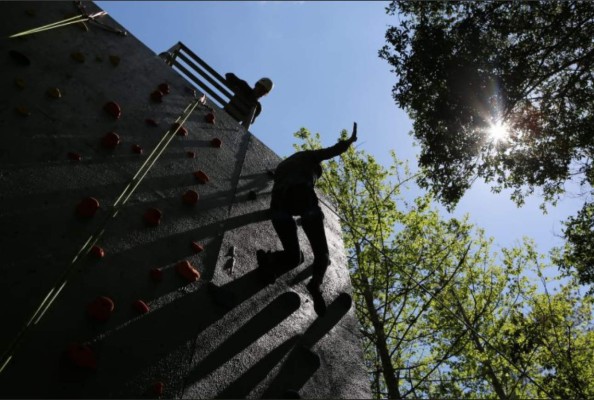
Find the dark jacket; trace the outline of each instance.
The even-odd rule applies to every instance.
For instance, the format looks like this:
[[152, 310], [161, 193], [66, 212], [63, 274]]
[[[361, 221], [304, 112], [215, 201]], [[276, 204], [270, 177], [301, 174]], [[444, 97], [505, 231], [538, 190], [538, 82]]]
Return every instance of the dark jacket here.
[[274, 183], [272, 193], [271, 208], [282, 208], [294, 215], [301, 213], [304, 210], [318, 205], [318, 201], [314, 189], [315, 184], [321, 175], [322, 171], [321, 162], [335, 157], [345, 152], [352, 142], [348, 141], [341, 141], [330, 147], [322, 149], [300, 151], [280, 162], [275, 171]]
[[261, 113], [262, 107], [254, 93], [254, 89], [249, 86], [247, 82], [239, 78], [232, 73], [227, 73], [225, 76], [227, 84], [235, 94], [224, 108], [233, 118], [242, 123], [250, 114], [254, 107], [256, 108], [251, 124], [255, 122], [257, 116]]

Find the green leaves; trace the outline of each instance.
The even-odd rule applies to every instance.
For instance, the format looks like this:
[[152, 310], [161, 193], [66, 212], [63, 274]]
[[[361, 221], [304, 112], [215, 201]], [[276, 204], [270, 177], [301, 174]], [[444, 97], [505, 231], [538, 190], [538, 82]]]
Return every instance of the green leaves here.
[[[345, 154], [326, 163], [318, 188], [324, 195], [323, 200], [333, 203], [340, 218], [354, 290], [354, 302], [365, 346], [365, 360], [370, 372], [370, 382], [376, 398], [437, 397], [460, 398], [500, 398], [585, 397], [594, 396], [594, 368], [589, 360], [594, 358], [592, 300], [579, 294], [577, 282], [569, 273], [565, 283], [556, 283], [557, 292], [551, 294], [546, 287], [543, 258], [529, 239], [515, 247], [501, 250], [500, 257], [492, 253], [492, 241], [465, 219], [445, 219], [433, 208], [431, 196], [420, 196], [409, 204], [404, 201], [405, 184], [414, 178], [403, 163], [393, 154], [393, 164], [387, 167], [380, 166], [372, 156], [351, 147]], [[320, 137], [303, 128], [294, 135], [302, 142], [294, 147], [298, 150], [321, 148]], [[533, 281], [538, 278], [545, 285], [539, 289]], [[584, 213], [584, 218], [593, 214], [591, 210]]]
[[[386, 44], [378, 54], [389, 63], [398, 79], [392, 91], [396, 103], [408, 112], [414, 123], [413, 135], [421, 146], [419, 164], [423, 173], [417, 180], [422, 187], [428, 189], [449, 208], [453, 208], [477, 177], [493, 183], [494, 190], [512, 189], [511, 198], [519, 205], [538, 188], [542, 191], [544, 212], [546, 203], [555, 203], [565, 191], [565, 183], [577, 177], [585, 194], [590, 193], [593, 183], [592, 164], [594, 153], [594, 75], [591, 70], [594, 65], [594, 3], [568, 1], [551, 4], [543, 2], [392, 2], [386, 12], [398, 16], [400, 23], [386, 30]], [[578, 269], [583, 283], [594, 283], [592, 263], [578, 263], [578, 257], [569, 257]], [[574, 251], [583, 246], [584, 235], [572, 235], [572, 227], [578, 223], [570, 219], [567, 239]], [[497, 140], [490, 136], [490, 125], [503, 121], [509, 133], [505, 139]]]

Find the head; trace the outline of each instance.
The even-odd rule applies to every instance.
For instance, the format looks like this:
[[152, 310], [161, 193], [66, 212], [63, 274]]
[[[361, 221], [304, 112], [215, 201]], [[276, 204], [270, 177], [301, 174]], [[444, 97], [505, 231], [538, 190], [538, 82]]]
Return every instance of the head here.
[[261, 78], [261, 79], [257, 81], [254, 87], [254, 91], [256, 95], [258, 98], [262, 97], [266, 95], [271, 91], [274, 86], [273, 82], [268, 78]]

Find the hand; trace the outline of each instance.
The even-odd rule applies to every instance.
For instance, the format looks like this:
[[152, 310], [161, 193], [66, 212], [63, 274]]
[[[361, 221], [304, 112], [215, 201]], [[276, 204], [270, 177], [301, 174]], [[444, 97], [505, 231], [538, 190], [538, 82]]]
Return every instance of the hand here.
[[355, 121], [353, 125], [353, 130], [350, 138], [349, 139], [349, 140], [351, 143], [356, 141], [357, 139], [357, 124]]

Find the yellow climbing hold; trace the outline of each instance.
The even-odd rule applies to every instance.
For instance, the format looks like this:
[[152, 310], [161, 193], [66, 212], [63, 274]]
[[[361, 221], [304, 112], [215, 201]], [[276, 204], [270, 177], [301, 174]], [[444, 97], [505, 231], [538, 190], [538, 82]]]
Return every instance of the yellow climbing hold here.
[[62, 95], [61, 91], [57, 88], [54, 87], [47, 90], [47, 92], [46, 92], [49, 97], [57, 99], [62, 97]]
[[23, 116], [27, 116], [31, 115], [30, 111], [24, 106], [19, 106], [15, 108], [15, 111], [19, 114]]
[[121, 60], [119, 56], [115, 55], [111, 55], [110, 54], [109, 59], [113, 66], [118, 66]]
[[24, 89], [26, 87], [26, 83], [25, 83], [24, 79], [20, 78], [15, 78], [14, 82], [16, 86], [20, 89]]
[[71, 58], [76, 61], [82, 63], [84, 63], [85, 59], [85, 55], [80, 52], [74, 52], [72, 53], [71, 54]]

